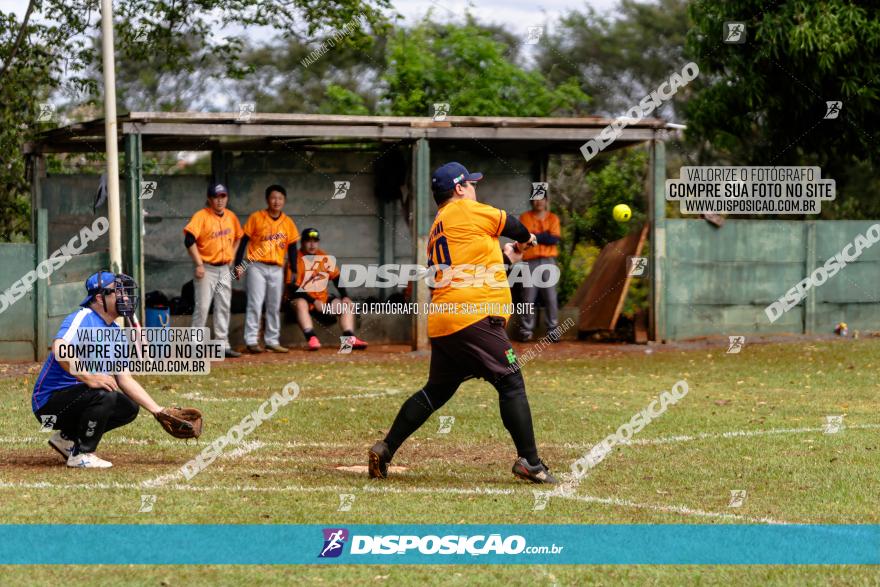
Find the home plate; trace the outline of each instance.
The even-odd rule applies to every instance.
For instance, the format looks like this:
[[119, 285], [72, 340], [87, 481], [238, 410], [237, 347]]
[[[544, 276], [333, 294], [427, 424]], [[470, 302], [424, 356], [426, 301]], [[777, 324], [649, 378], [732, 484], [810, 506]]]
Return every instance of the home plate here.
[[[336, 470], [353, 473], [361, 474], [368, 473], [368, 466], [362, 465], [344, 466], [340, 465], [335, 467]], [[409, 467], [389, 465], [387, 470], [392, 473], [400, 473], [408, 470]]]

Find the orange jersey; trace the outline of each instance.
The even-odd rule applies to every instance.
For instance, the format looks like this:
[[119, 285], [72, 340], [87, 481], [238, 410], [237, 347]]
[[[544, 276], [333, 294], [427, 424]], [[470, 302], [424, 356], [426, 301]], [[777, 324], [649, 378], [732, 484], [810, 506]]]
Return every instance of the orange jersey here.
[[[537, 234], [548, 232], [552, 235], [557, 237], [561, 236], [559, 217], [548, 211], [543, 219], [539, 219], [534, 211], [531, 210], [523, 213], [520, 217], [520, 220], [530, 233]], [[556, 257], [558, 253], [557, 245], [539, 244], [523, 252], [523, 260], [527, 261], [532, 259], [548, 257]]]
[[212, 210], [206, 207], [195, 213], [185, 227], [184, 232], [190, 233], [196, 240], [196, 245], [200, 256], [205, 263], [214, 264], [228, 264], [232, 262], [234, 257], [233, 243], [241, 239], [244, 233], [237, 216], [230, 210], [226, 209], [223, 215], [219, 216]]
[[266, 210], [260, 210], [250, 215], [244, 227], [244, 234], [248, 236], [247, 257], [249, 261], [279, 265], [283, 265], [288, 246], [298, 241], [300, 236], [297, 228], [293, 220], [282, 212], [277, 219], [273, 219]]
[[[432, 291], [432, 308], [428, 316], [428, 337], [437, 337], [449, 335], [490, 316], [499, 316], [508, 319], [510, 315], [511, 296], [498, 238], [506, 222], [507, 212], [473, 200], [460, 199], [447, 202], [440, 208], [429, 233], [428, 252], [429, 268], [437, 273], [430, 274], [436, 287]], [[442, 266], [449, 266], [441, 270], [436, 269]]]
[[[326, 303], [328, 296], [328, 290], [329, 282], [341, 274], [334, 258], [319, 248], [314, 254], [306, 254], [300, 249], [297, 254], [296, 286], [314, 299]], [[291, 273], [288, 269], [287, 281], [291, 281]]]

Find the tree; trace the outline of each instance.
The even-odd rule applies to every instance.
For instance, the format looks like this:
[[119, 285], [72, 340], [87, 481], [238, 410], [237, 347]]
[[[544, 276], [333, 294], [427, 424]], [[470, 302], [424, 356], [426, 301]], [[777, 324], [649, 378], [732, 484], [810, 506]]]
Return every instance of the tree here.
[[[622, 0], [615, 17], [603, 15], [588, 7], [582, 12], [572, 11], [565, 15], [555, 27], [551, 27], [538, 46], [537, 66], [553, 84], [571, 78], [581, 80], [581, 89], [593, 98], [591, 114], [622, 115], [688, 61], [684, 55], [684, 39], [690, 25], [686, 9], [688, 0], [662, 0], [652, 3]], [[654, 114], [675, 120], [679, 117], [685, 94], [681, 93]]]
[[[688, 10], [695, 25], [687, 37], [687, 47], [700, 66], [702, 82], [687, 105], [688, 140], [710, 144], [724, 156], [740, 165], [819, 165], [825, 177], [837, 178], [840, 195], [834, 205], [823, 205], [823, 216], [880, 214], [880, 206], [867, 190], [875, 193], [879, 188], [875, 171], [880, 163], [880, 144], [875, 133], [880, 123], [880, 99], [877, 81], [880, 77], [880, 7], [877, 3], [830, 0], [821, 1], [789, 0], [768, 4], [758, 0], [729, 0], [693, 3]], [[746, 22], [745, 44], [721, 44], [723, 21], [738, 20]], [[843, 106], [837, 119], [825, 119], [826, 101], [840, 100]]]
[[[24, 142], [52, 125], [38, 122], [39, 104], [51, 98], [77, 106], [82, 102], [99, 101], [100, 46], [93, 36], [101, 21], [96, 0], [30, 0], [24, 18], [19, 22], [14, 14], [0, 13], [0, 213], [0, 240], [22, 239], [30, 220], [25, 206], [29, 199], [21, 150]], [[141, 64], [139, 75], [129, 87], [161, 94], [168, 79], [192, 74], [204, 61], [213, 64], [226, 77], [236, 79], [248, 71], [240, 61], [243, 34], [217, 35], [226, 29], [271, 26], [285, 35], [315, 34], [325, 29], [339, 29], [356, 18], [377, 27], [386, 20], [381, 10], [389, 8], [389, 0], [337, 0], [331, 3], [307, 0], [183, 0], [172, 2], [161, 0], [129, 0], [116, 3], [115, 25], [117, 58], [120, 62]], [[351, 33], [352, 38], [369, 36], [367, 28], [361, 27]], [[126, 68], [120, 68], [121, 80], [126, 81]], [[174, 107], [178, 102], [171, 100], [167, 106]]]
[[[577, 288], [589, 272], [600, 249], [608, 243], [621, 238], [647, 220], [644, 209], [645, 197], [645, 184], [648, 157], [644, 149], [632, 148], [597, 158], [594, 166], [588, 168], [580, 161], [561, 156], [552, 158], [547, 177], [554, 195], [553, 209], [560, 217], [563, 227], [563, 236], [559, 249], [559, 264], [561, 272], [559, 291], [560, 301], [564, 303]], [[613, 219], [612, 210], [618, 204], [627, 204], [634, 213], [629, 223], [619, 223]]]
[[252, 72], [234, 84], [232, 91], [240, 100], [256, 102], [258, 108], [267, 111], [282, 112], [342, 114], [375, 114], [381, 109], [382, 93], [380, 74], [384, 70], [387, 28], [383, 27], [372, 32], [367, 42], [351, 41], [348, 37], [333, 42], [327, 53], [311, 62], [308, 57], [323, 46], [328, 47], [333, 36], [331, 30], [311, 40], [297, 37], [280, 37], [260, 46], [247, 46], [242, 58]]
[[64, 42], [63, 33], [45, 27], [33, 25], [31, 20], [34, 16], [35, 3], [31, 2], [21, 23], [11, 14], [0, 14], [0, 54], [2, 58], [0, 69], [0, 241], [27, 241], [30, 228], [29, 195], [21, 149], [24, 138], [34, 132], [39, 114], [39, 104], [49, 93], [50, 85], [47, 81], [57, 74], [57, 60], [50, 49]]
[[[827, 0], [823, 2], [792, 0], [765, 6], [758, 0], [729, 0], [724, 2], [696, 3], [689, 10], [696, 26], [688, 36], [688, 46], [698, 60], [702, 75], [709, 81], [693, 97], [688, 107], [689, 132], [733, 153], [743, 162], [786, 164], [802, 160], [804, 156], [827, 160], [844, 158], [854, 154], [878, 161], [880, 146], [870, 133], [880, 125], [880, 101], [876, 81], [880, 74], [880, 6], [869, 7], [844, 0]], [[747, 26], [747, 43], [739, 45], [721, 44], [722, 24], [724, 20], [744, 20]], [[843, 109], [838, 120], [824, 120], [827, 100], [843, 100]]]
[[522, 40], [496, 26], [483, 24], [466, 15], [464, 23], [441, 23], [430, 20], [430, 15], [412, 27], [387, 28], [374, 30], [369, 44], [337, 43], [327, 54], [312, 61], [305, 58], [327, 38], [319, 37], [308, 43], [298, 38], [282, 38], [265, 45], [246, 49], [245, 60], [254, 72], [235, 85], [235, 92], [241, 99], [250, 98], [272, 110], [336, 114], [386, 114], [427, 116], [433, 102], [451, 102], [451, 114], [492, 115], [542, 115], [575, 111], [586, 103], [587, 97], [570, 82], [554, 87], [538, 73], [530, 71], [520, 64], [519, 50]]
[[585, 111], [588, 98], [574, 79], [564, 79], [553, 86], [540, 72], [527, 70], [516, 63], [516, 41], [508, 37], [509, 46], [497, 38], [497, 31], [480, 28], [469, 14], [464, 23], [434, 23], [426, 20], [409, 29], [397, 31], [388, 44], [388, 69], [383, 78], [387, 84], [386, 95], [393, 115], [429, 115], [433, 103], [449, 103], [449, 115], [524, 116], [571, 115]]

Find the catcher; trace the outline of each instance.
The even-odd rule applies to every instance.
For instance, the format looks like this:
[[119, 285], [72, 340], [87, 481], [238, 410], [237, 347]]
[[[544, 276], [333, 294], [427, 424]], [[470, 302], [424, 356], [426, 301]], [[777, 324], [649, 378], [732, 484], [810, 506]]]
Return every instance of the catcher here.
[[68, 467], [85, 468], [110, 468], [112, 463], [97, 456], [95, 452], [104, 434], [134, 421], [141, 406], [150, 412], [170, 434], [182, 438], [198, 437], [201, 432], [202, 423], [200, 411], [192, 409], [162, 408], [129, 373], [110, 375], [102, 373], [71, 374], [70, 361], [57, 358], [62, 344], [76, 344], [79, 331], [88, 328], [118, 328], [114, 321], [121, 316], [132, 318], [138, 306], [138, 288], [136, 282], [127, 275], [101, 271], [90, 276], [85, 283], [87, 295], [80, 305], [80, 309], [66, 317], [54, 339], [52, 349], [40, 372], [33, 389], [32, 409], [42, 427], [56, 430], [48, 442], [66, 461]]

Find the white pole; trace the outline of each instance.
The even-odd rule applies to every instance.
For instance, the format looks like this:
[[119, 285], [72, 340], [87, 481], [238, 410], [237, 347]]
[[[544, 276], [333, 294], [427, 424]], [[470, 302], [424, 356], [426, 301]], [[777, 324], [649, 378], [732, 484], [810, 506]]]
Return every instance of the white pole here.
[[105, 103], [105, 131], [108, 201], [109, 239], [111, 272], [118, 273], [122, 271], [121, 223], [120, 210], [119, 168], [117, 136], [115, 77], [115, 66], [112, 0], [102, 0], [102, 32], [103, 68]]

